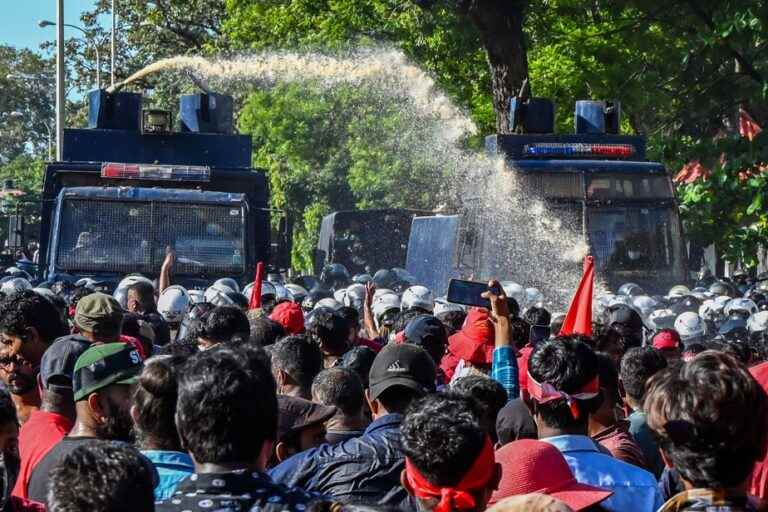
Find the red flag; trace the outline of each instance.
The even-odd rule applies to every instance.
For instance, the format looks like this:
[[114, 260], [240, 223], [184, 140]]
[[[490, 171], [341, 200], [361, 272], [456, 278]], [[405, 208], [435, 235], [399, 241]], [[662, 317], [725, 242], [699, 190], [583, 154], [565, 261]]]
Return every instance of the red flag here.
[[261, 306], [261, 296], [262, 286], [264, 271], [264, 266], [263, 262], [258, 262], [256, 268], [256, 273], [254, 285], [251, 291], [251, 295], [248, 310], [259, 309]]
[[710, 175], [710, 171], [701, 164], [699, 160], [694, 160], [685, 164], [674, 178], [675, 183], [680, 183], [689, 184], [694, 182], [700, 178], [705, 178]]
[[573, 298], [559, 334], [563, 335], [580, 334], [588, 336], [592, 336], [592, 300], [594, 284], [594, 258], [591, 256], [586, 256], [584, 263], [584, 272], [578, 288]]
[[747, 139], [751, 142], [763, 130], [743, 108], [739, 108], [739, 131], [741, 136]]

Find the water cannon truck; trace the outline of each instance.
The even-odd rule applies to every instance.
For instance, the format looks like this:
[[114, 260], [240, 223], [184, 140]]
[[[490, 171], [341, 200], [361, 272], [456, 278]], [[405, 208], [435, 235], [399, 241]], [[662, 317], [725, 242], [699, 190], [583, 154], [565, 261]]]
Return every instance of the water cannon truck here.
[[64, 276], [76, 278], [89, 277], [115, 284], [125, 274], [136, 273], [156, 278], [169, 247], [177, 253], [174, 282], [190, 287], [203, 287], [216, 278], [233, 277], [242, 284], [252, 281], [256, 261], [269, 262], [272, 271], [285, 269], [288, 249], [283, 243], [271, 244], [268, 182], [264, 173], [251, 168], [251, 137], [234, 134], [232, 97], [211, 92], [181, 96], [180, 103], [180, 129], [173, 131], [171, 112], [143, 108], [144, 97], [138, 93], [95, 90], [89, 93], [88, 129], [64, 129], [63, 160], [46, 165], [42, 198], [38, 279], [54, 281]]
[[[618, 101], [576, 101], [574, 134], [554, 134], [554, 102], [544, 98], [516, 99], [511, 101], [510, 112], [514, 133], [490, 135], [486, 139], [486, 152], [503, 157], [506, 171], [516, 173], [525, 191], [541, 199], [571, 229], [582, 234], [595, 260], [600, 277], [614, 290], [623, 283], [636, 282], [649, 290], [665, 291], [669, 284], [686, 282], [686, 254], [682, 233], [682, 226], [670, 176], [661, 163], [647, 161], [645, 138], [620, 134], [621, 107]], [[407, 269], [421, 282], [443, 293], [446, 284], [451, 277], [470, 276], [485, 279], [497, 273], [486, 267], [487, 244], [493, 244], [493, 234], [484, 232], [483, 224], [465, 216], [419, 216], [414, 221], [409, 242]]]

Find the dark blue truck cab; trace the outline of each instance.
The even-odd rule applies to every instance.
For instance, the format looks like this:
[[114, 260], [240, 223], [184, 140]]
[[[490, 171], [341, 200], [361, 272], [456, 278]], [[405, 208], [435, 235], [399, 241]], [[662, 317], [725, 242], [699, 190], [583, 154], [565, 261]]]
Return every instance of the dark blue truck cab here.
[[170, 116], [156, 111], [142, 111], [140, 95], [129, 93], [108, 94], [103, 91], [93, 91], [90, 96], [90, 129], [65, 129], [63, 161], [48, 164], [45, 171], [42, 206], [39, 266], [40, 279], [51, 280], [62, 274], [78, 277], [92, 277], [115, 282], [129, 272], [156, 278], [169, 247], [176, 251], [175, 282], [191, 287], [202, 286], [219, 277], [232, 277], [242, 283], [252, 281], [256, 261], [270, 261], [271, 238], [268, 183], [264, 174], [251, 168], [251, 137], [232, 134], [231, 98], [211, 93], [182, 97], [181, 131], [170, 132]]

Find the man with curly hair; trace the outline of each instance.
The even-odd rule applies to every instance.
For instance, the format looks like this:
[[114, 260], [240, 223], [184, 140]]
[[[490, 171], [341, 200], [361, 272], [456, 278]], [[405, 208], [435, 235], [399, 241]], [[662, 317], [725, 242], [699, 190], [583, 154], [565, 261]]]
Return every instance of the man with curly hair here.
[[765, 456], [768, 433], [768, 396], [743, 365], [729, 355], [713, 351], [706, 351], [696, 356], [692, 361], [660, 372], [651, 380], [644, 406], [649, 426], [659, 438], [663, 458], [668, 465], [674, 467], [680, 475], [686, 490], [674, 496], [661, 508], [660, 512], [687, 512], [691, 511], [748, 512], [768, 510], [767, 504], [747, 495], [747, 486], [755, 464]]
[[50, 301], [30, 290], [24, 290], [11, 295], [0, 301], [0, 377], [10, 391], [18, 412], [20, 423], [24, 424], [33, 412], [40, 408], [40, 397], [37, 384], [37, 376], [43, 354], [55, 339], [66, 334], [66, 329], [56, 308]]

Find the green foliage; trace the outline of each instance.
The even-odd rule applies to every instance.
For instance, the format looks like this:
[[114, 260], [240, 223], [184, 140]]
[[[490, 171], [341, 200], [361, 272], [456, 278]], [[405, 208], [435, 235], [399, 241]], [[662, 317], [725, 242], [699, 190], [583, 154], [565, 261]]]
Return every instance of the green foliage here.
[[336, 210], [389, 206], [396, 207], [425, 208], [434, 206], [437, 196], [431, 194], [435, 171], [424, 158], [422, 134], [409, 124], [417, 121], [410, 117], [406, 98], [384, 96], [374, 89], [345, 86], [327, 90], [316, 85], [304, 83], [287, 85], [251, 93], [240, 114], [239, 130], [251, 134], [254, 141], [253, 166], [267, 170], [270, 182], [272, 207], [289, 211], [296, 221], [294, 237], [293, 258], [294, 269], [311, 270], [311, 258], [322, 216]]
[[762, 134], [752, 143], [736, 135], [713, 140], [697, 141], [694, 147], [697, 154], [701, 155], [703, 164], [712, 171], [710, 177], [677, 187], [681, 203], [681, 211], [688, 236], [702, 244], [715, 244], [728, 261], [741, 261], [745, 266], [752, 267], [758, 265], [757, 257], [760, 248], [768, 238], [768, 193], [768, 136]]
[[38, 154], [45, 154], [48, 138], [46, 123], [53, 129], [53, 91], [52, 62], [29, 50], [0, 45], [0, 121], [0, 164], [11, 161], [29, 150]]

